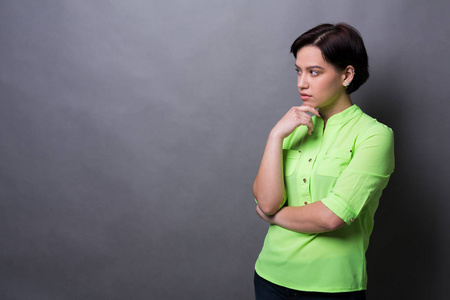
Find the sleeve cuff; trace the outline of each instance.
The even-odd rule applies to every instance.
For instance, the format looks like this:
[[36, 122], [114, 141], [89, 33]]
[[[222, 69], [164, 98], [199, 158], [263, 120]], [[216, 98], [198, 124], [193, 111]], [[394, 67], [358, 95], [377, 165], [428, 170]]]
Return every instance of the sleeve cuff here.
[[334, 194], [331, 194], [331, 195], [322, 200], [321, 202], [347, 224], [349, 225], [353, 223], [356, 219], [357, 215], [346, 206], [344, 201]]

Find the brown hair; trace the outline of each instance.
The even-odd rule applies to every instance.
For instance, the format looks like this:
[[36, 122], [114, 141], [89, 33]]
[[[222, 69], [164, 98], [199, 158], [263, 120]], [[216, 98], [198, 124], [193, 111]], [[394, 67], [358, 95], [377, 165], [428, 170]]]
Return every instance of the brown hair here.
[[339, 70], [344, 70], [348, 65], [352, 65], [355, 70], [354, 78], [346, 90], [346, 94], [350, 94], [358, 89], [362, 84], [366, 82], [369, 77], [368, 64], [368, 56], [361, 36], [357, 30], [348, 24], [343, 23], [339, 23], [335, 25], [329, 24], [322, 24], [315, 27], [304, 33], [295, 40], [291, 47], [291, 52], [296, 59], [297, 53], [302, 47], [310, 45], [316, 46], [320, 49], [325, 60], [333, 65]]

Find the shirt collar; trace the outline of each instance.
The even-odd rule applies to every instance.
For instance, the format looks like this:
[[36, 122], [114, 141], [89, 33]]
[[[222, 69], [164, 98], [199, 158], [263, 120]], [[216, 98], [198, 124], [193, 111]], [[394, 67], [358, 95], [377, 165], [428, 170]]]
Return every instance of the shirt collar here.
[[329, 118], [327, 122], [327, 126], [339, 125], [343, 124], [360, 115], [363, 113], [362, 111], [357, 105], [353, 104], [353, 105], [349, 107], [343, 111], [336, 114], [335, 114]]

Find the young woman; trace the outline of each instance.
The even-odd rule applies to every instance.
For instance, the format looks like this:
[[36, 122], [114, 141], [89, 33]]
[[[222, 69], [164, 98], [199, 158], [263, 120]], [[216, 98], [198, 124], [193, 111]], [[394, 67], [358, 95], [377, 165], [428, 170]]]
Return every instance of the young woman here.
[[270, 132], [258, 173], [253, 186], [257, 214], [270, 225], [263, 247], [255, 266], [255, 299], [364, 299], [367, 280], [365, 254], [373, 227], [374, 217], [382, 191], [386, 186], [394, 167], [393, 134], [391, 129], [362, 112], [360, 108], [352, 103], [350, 95], [360, 87], [369, 77], [367, 55], [363, 41], [357, 30], [347, 24], [341, 23], [336, 25], [322, 24], [304, 33], [294, 41], [291, 51], [296, 59], [295, 68], [298, 74], [297, 84], [302, 102], [301, 106], [292, 107]]

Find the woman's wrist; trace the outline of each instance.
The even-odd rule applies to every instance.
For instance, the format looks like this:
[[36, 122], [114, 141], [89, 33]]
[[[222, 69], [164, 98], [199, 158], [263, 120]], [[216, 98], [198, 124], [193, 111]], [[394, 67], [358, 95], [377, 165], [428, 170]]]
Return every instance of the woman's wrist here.
[[272, 140], [282, 142], [284, 138], [284, 136], [276, 130], [276, 128], [274, 127], [269, 134], [269, 140]]

